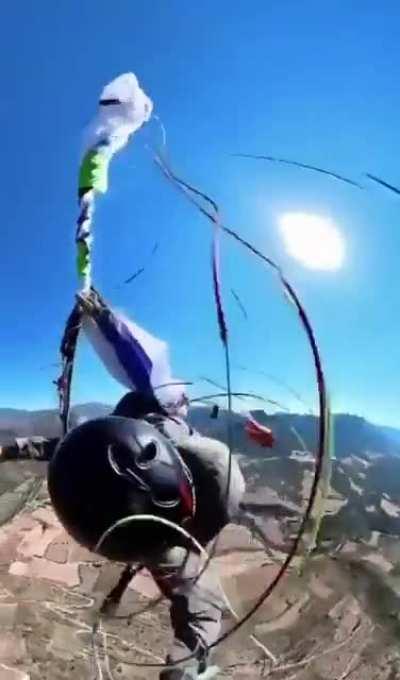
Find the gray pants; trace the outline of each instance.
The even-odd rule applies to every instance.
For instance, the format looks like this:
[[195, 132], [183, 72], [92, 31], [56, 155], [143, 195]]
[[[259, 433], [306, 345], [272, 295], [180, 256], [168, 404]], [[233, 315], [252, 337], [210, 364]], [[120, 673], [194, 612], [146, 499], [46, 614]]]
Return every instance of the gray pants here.
[[179, 667], [163, 670], [160, 675], [160, 680], [193, 680], [207, 667], [208, 646], [215, 642], [220, 632], [224, 601], [218, 578], [210, 565], [195, 583], [196, 578], [204, 562], [196, 552], [187, 552], [184, 548], [174, 547], [162, 554], [159, 558], [146, 565], [164, 596], [171, 601], [170, 614], [174, 637], [166, 662], [172, 664], [193, 654], [192, 658], [182, 663]]
[[[186, 657], [194, 656], [175, 668], [165, 669], [160, 673], [160, 680], [194, 680], [207, 666], [208, 647], [214, 643], [220, 634], [224, 600], [217, 575], [210, 564], [198, 580], [197, 576], [205, 563], [196, 551], [174, 546], [166, 550], [161, 554], [149, 556], [145, 563], [163, 594], [171, 602], [170, 615], [174, 638], [166, 660], [171, 665]], [[244, 480], [236, 458], [232, 460], [229, 498], [227, 503], [229, 448], [221, 442], [192, 432], [182, 420], [164, 419], [159, 425], [160, 429], [178, 448], [184, 461], [192, 473], [196, 492], [196, 514], [190, 531], [203, 546], [210, 542], [239, 510], [245, 487]]]

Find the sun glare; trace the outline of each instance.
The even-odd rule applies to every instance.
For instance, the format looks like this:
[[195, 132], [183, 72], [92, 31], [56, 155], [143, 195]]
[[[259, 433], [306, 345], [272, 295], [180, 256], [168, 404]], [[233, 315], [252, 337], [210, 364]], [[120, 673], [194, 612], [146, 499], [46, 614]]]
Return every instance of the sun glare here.
[[279, 218], [279, 225], [287, 251], [293, 257], [299, 261], [305, 266], [312, 269], [335, 270], [339, 269], [343, 262], [345, 253], [345, 246], [343, 238], [335, 225], [330, 219], [311, 214], [297, 213], [286, 213]]

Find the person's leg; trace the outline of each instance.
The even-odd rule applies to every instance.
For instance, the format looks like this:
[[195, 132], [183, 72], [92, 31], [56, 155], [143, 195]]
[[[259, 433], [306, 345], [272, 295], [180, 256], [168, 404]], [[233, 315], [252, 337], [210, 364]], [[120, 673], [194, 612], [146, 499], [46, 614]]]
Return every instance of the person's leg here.
[[131, 565], [126, 565], [120, 576], [119, 580], [110, 592], [106, 595], [100, 608], [100, 614], [107, 614], [116, 610], [130, 582], [134, 577], [137, 574], [144, 568], [141, 564], [135, 567]]
[[195, 583], [196, 578], [204, 562], [197, 553], [187, 551], [183, 548], [176, 547], [164, 552], [157, 564], [153, 563], [149, 567], [154, 579], [163, 593], [171, 601], [170, 614], [174, 637], [172, 645], [166, 660], [169, 665], [187, 657], [191, 657], [176, 668], [167, 668], [160, 673], [160, 680], [191, 680], [197, 678], [207, 668], [208, 647], [217, 639], [220, 632], [224, 601], [218, 578], [210, 566]]

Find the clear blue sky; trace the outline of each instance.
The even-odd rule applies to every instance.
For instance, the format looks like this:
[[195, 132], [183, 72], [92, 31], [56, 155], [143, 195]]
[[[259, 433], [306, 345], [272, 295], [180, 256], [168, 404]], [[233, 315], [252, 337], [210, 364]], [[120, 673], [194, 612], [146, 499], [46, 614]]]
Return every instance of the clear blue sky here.
[[[335, 409], [359, 413], [377, 422], [400, 425], [399, 349], [400, 345], [399, 299], [400, 201], [375, 185], [362, 192], [315, 173], [231, 157], [234, 152], [274, 154], [325, 167], [359, 178], [366, 170], [399, 184], [400, 8], [397, 0], [322, 3], [318, 0], [201, 1], [155, 0], [40, 2], [14, 1], [1, 6], [0, 115], [1, 132], [0, 406], [39, 408], [57, 405], [53, 385], [59, 340], [76, 288], [73, 241], [76, 215], [76, 183], [83, 128], [93, 114], [102, 85], [123, 71], [135, 71], [167, 129], [169, 157], [178, 172], [217, 198], [226, 221], [282, 262], [309, 310], [325, 362]], [[145, 147], [161, 138], [157, 125], [153, 122], [113, 161], [109, 193], [98, 201], [96, 214], [95, 283], [110, 301], [171, 345], [173, 365], [178, 376], [192, 378], [202, 374], [223, 381], [223, 361], [212, 302], [209, 268], [210, 226], [158, 174]], [[232, 342], [233, 363], [261, 369], [293, 385], [311, 404], [315, 404], [315, 385], [309, 351], [295, 317], [272, 276], [232, 244], [224, 241], [223, 276]], [[348, 252], [345, 268], [334, 274], [306, 270], [285, 255], [277, 230], [277, 217], [289, 209], [331, 216], [346, 236]], [[73, 400], [115, 400], [121, 392], [85, 345], [81, 348]], [[234, 371], [234, 387], [257, 389], [298, 409], [290, 394], [262, 377]], [[144, 275], [128, 287], [118, 284], [146, 262], [156, 240], [161, 244]], [[250, 321], [246, 322], [228, 291], [233, 285], [247, 307]], [[208, 391], [207, 385], [197, 385], [195, 392]]]

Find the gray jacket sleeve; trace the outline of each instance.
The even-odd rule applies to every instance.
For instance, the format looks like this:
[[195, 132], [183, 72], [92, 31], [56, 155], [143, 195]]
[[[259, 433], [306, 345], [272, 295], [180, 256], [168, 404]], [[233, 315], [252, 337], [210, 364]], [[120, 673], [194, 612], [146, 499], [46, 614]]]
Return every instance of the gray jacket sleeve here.
[[229, 523], [238, 515], [245, 490], [245, 484], [243, 476], [236, 458], [230, 455], [228, 446], [218, 440], [202, 436], [198, 433], [191, 430], [186, 424], [172, 420], [165, 423], [165, 432], [178, 449], [184, 461], [192, 473], [196, 495], [196, 510], [194, 522], [191, 530], [196, 538], [203, 544], [208, 543]]

